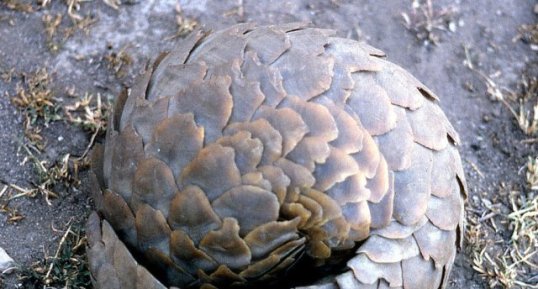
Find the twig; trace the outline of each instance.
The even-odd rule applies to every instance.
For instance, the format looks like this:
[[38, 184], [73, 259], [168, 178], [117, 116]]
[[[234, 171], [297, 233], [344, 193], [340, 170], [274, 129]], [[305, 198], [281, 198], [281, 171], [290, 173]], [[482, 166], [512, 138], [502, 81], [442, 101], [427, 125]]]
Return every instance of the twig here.
[[65, 233], [61, 239], [57, 249], [54, 257], [44, 278], [46, 280], [48, 279], [51, 273], [56, 261], [58, 258], [62, 247], [66, 240], [68, 235], [73, 232], [71, 230], [72, 225], [71, 223], [73, 219], [72, 217], [68, 222], [69, 226]]
[[78, 161], [80, 161], [84, 159], [89, 152], [94, 143], [96, 138], [100, 131], [101, 127], [102, 126], [98, 126], [94, 133], [92, 135], [90, 139], [90, 141], [82, 155], [79, 157], [75, 159]]
[[528, 144], [536, 143], [538, 142], [538, 138], [531, 138], [527, 139], [521, 140], [521, 143]]
[[498, 213], [496, 212], [492, 212], [488, 214], [480, 218], [479, 218], [478, 222], [482, 222], [490, 219], [498, 215]]
[[478, 174], [481, 178], [485, 178], [484, 174], [482, 173], [476, 164], [475, 164], [471, 161], [467, 160], [467, 161], [471, 166]]

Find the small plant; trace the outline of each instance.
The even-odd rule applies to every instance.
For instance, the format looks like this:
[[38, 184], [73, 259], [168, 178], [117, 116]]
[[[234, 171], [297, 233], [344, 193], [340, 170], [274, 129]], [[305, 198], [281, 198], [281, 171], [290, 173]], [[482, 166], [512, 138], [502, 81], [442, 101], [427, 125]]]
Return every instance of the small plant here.
[[11, 224], [17, 223], [19, 221], [23, 219], [24, 219], [24, 217], [17, 208], [14, 208], [9, 206], [10, 200], [8, 189], [9, 191], [10, 187], [8, 184], [4, 184], [3, 188], [0, 192], [0, 214], [8, 215], [7, 216], [7, 222]]
[[529, 157], [527, 164], [527, 168], [526, 177], [529, 188], [534, 191], [538, 191], [538, 157], [535, 158]]
[[117, 52], [113, 51], [104, 57], [104, 61], [105, 60], [109, 69], [114, 72], [115, 76], [118, 78], [122, 78], [126, 76], [128, 72], [129, 68], [133, 62], [133, 58], [128, 54], [126, 50], [129, 46], [125, 46]]
[[60, 240], [54, 256], [46, 256], [41, 260], [37, 261], [28, 268], [22, 268], [19, 273], [20, 280], [26, 285], [33, 286], [32, 288], [48, 288], [52, 287], [63, 288], [87, 288], [91, 286], [90, 278], [90, 274], [87, 267], [87, 263], [85, 255], [85, 250], [86, 238], [83, 231], [80, 226], [74, 227], [70, 224]]
[[16, 106], [20, 108], [23, 114], [25, 135], [30, 142], [34, 146], [39, 150], [42, 150], [44, 146], [41, 134], [41, 129], [38, 123], [46, 125], [53, 121], [61, 119], [61, 111], [60, 100], [55, 97], [50, 87], [51, 83], [51, 78], [46, 68], [41, 68], [33, 73], [27, 74], [22, 73], [22, 81], [17, 84], [16, 93], [11, 98], [12, 103]]
[[506, 105], [515, 118], [520, 129], [528, 136], [534, 136], [538, 131], [538, 78], [534, 76], [524, 73], [521, 81], [519, 85], [519, 93], [513, 93], [513, 98], [520, 102], [517, 112], [512, 106], [505, 102]]
[[5, 5], [7, 8], [12, 10], [21, 12], [30, 13], [34, 12], [34, 8], [32, 5], [25, 3], [20, 2], [22, 1], [14, 0], [5, 0], [1, 2], [0, 3], [3, 7]]
[[58, 28], [62, 22], [63, 16], [60, 12], [54, 16], [50, 14], [46, 14], [42, 17], [42, 21], [45, 28], [45, 32], [47, 37], [47, 45], [50, 50], [50, 51], [54, 52], [58, 51], [59, 47], [59, 45], [55, 39], [56, 31], [57, 33]]
[[419, 0], [413, 0], [412, 5], [412, 9], [409, 14], [405, 12], [401, 13], [403, 19], [405, 28], [414, 34], [418, 40], [424, 42], [426, 45], [432, 43], [435, 45], [439, 44], [440, 40], [439, 32], [454, 31], [456, 30], [457, 25], [454, 20], [457, 11], [454, 7], [442, 8], [435, 11], [431, 0], [427, 0], [423, 1]]
[[529, 185], [517, 190], [503, 188], [491, 199], [475, 197], [467, 206], [468, 222], [465, 236], [468, 244], [466, 247], [471, 258], [473, 268], [480, 276], [484, 278], [491, 289], [500, 288], [538, 288], [533, 272], [538, 266], [538, 196], [534, 187], [538, 179], [538, 167], [536, 158], [529, 158], [526, 167], [526, 180]]
[[37, 178], [37, 183], [34, 183], [34, 189], [21, 190], [21, 195], [26, 195], [30, 197], [35, 197], [38, 193], [44, 196], [47, 203], [52, 206], [50, 199], [58, 197], [58, 193], [55, 192], [55, 187], [60, 184], [67, 188], [80, 185], [80, 181], [78, 175], [79, 168], [84, 161], [80, 159], [71, 159], [69, 154], [65, 154], [59, 162], [55, 162], [54, 164], [49, 166], [47, 161], [38, 159], [26, 146], [25, 149], [28, 154], [27, 160], [32, 161]]
[[183, 37], [191, 32], [198, 26], [198, 22], [194, 19], [185, 16], [181, 7], [179, 3], [177, 3], [175, 8], [176, 14], [176, 18], [177, 30], [176, 34], [171, 36], [172, 37], [168, 37], [168, 40], [171, 39], [179, 37]]
[[518, 34], [514, 39], [514, 41], [522, 40], [525, 43], [529, 44], [532, 50], [537, 51], [538, 49], [538, 23], [534, 23], [536, 24], [525, 24], [520, 26], [518, 30]]
[[538, 101], [532, 108], [532, 112], [526, 109], [526, 107], [522, 100], [520, 100], [519, 113], [512, 112], [516, 118], [517, 121], [520, 128], [525, 134], [530, 136], [536, 134], [538, 131]]
[[59, 112], [61, 107], [57, 104], [61, 101], [54, 97], [52, 90], [50, 89], [51, 79], [49, 74], [46, 68], [42, 68], [30, 74], [22, 74], [23, 80], [17, 84], [16, 93], [11, 99], [13, 104], [17, 106], [29, 117], [28, 121], [33, 125], [39, 119], [43, 120], [46, 124], [51, 121], [60, 119]]
[[103, 102], [100, 94], [94, 95], [87, 93], [85, 95], [73, 104], [64, 106], [64, 114], [66, 115], [67, 121], [82, 128], [88, 132], [100, 134], [105, 132], [107, 123], [108, 111], [110, 107], [110, 103], [106, 102]]

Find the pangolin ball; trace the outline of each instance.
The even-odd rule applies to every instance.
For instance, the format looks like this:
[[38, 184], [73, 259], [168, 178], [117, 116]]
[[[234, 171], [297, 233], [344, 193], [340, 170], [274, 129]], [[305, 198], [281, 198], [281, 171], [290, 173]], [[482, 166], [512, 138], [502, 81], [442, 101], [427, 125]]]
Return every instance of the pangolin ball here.
[[403, 69], [385, 60], [383, 52], [357, 41], [335, 37], [333, 31], [306, 27], [302, 24], [263, 26], [241, 24], [216, 33], [194, 33], [170, 52], [159, 57], [130, 91], [119, 98], [109, 121], [105, 144], [94, 149], [93, 158], [94, 197], [98, 213], [91, 214], [88, 223], [89, 261], [92, 280], [96, 288], [338, 288], [342, 289], [375, 288], [436, 289], [445, 287], [462, 235], [463, 201], [467, 192], [460, 158], [455, 146], [460, 139], [437, 103], [437, 96]]

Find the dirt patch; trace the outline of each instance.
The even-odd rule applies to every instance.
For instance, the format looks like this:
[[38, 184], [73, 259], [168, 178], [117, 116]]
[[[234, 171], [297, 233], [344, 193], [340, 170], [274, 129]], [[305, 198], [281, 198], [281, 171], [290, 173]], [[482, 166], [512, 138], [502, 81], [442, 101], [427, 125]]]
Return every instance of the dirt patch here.
[[[83, 108], [78, 123], [63, 110], [66, 106], [75, 107], [91, 95], [90, 107], [95, 108], [98, 95], [104, 104], [116, 97], [124, 85], [129, 87], [147, 61], [182, 40], [182, 36], [196, 25], [216, 30], [238, 22], [277, 23], [308, 20], [316, 26], [335, 29], [340, 36], [363, 40], [387, 53], [388, 59], [404, 67], [439, 95], [442, 107], [461, 135], [461, 151], [470, 190], [467, 212], [467, 235], [465, 248], [458, 257], [451, 279], [451, 288], [536, 288], [538, 255], [531, 255], [536, 249], [536, 215], [526, 214], [536, 208], [536, 188], [532, 190], [532, 161], [538, 156], [536, 132], [522, 130], [518, 118], [522, 112], [531, 128], [534, 115], [532, 110], [537, 101], [536, 90], [525, 96], [529, 89], [529, 77], [536, 77], [536, 14], [533, 0], [421, 1], [366, 0], [362, 1], [269, 1], [178, 1], [145, 1], [127, 1], [116, 7], [118, 1], [27, 1], [7, 0], [0, 3], [0, 180], [6, 188], [0, 206], [6, 205], [0, 216], [0, 245], [25, 269], [35, 269], [34, 263], [55, 267], [61, 258], [54, 259], [59, 245], [74, 248], [78, 242], [61, 242], [68, 229], [76, 233], [91, 209], [88, 181], [81, 165], [80, 184], [59, 181], [47, 187], [57, 197], [38, 191], [7, 200], [24, 192], [7, 185], [11, 184], [26, 190], [38, 188], [41, 183], [38, 169], [28, 150], [48, 169], [61, 165], [66, 154], [70, 155], [68, 168], [72, 173], [74, 160], [83, 155], [95, 131], [88, 127]], [[31, 124], [38, 131], [28, 131], [28, 112], [34, 112], [12, 101], [22, 84], [28, 90], [28, 77], [45, 68], [50, 79], [46, 87], [59, 110], [57, 119], [36, 118]], [[19, 282], [16, 274], [4, 275], [0, 285], [6, 288], [34, 288], [44, 276]], [[66, 280], [55, 280], [51, 285], [64, 287]], [[31, 132], [39, 134], [41, 141], [31, 139]]]

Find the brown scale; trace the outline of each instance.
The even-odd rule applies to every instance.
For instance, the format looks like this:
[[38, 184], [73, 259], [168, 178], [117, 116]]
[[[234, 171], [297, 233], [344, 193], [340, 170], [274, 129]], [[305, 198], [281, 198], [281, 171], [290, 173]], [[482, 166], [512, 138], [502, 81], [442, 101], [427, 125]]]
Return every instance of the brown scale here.
[[404, 70], [385, 60], [383, 52], [352, 40], [335, 37], [332, 31], [306, 27], [302, 22], [275, 26], [237, 25], [216, 33], [195, 32], [169, 53], [163, 53], [130, 90], [120, 96], [109, 122], [105, 144], [96, 146], [93, 153], [92, 169], [93, 193], [97, 211], [88, 220], [88, 254], [92, 280], [96, 288], [257, 288], [380, 289], [384, 288], [427, 289], [445, 288], [461, 237], [466, 185], [459, 155], [455, 147], [459, 138], [440, 108], [435, 95]]

